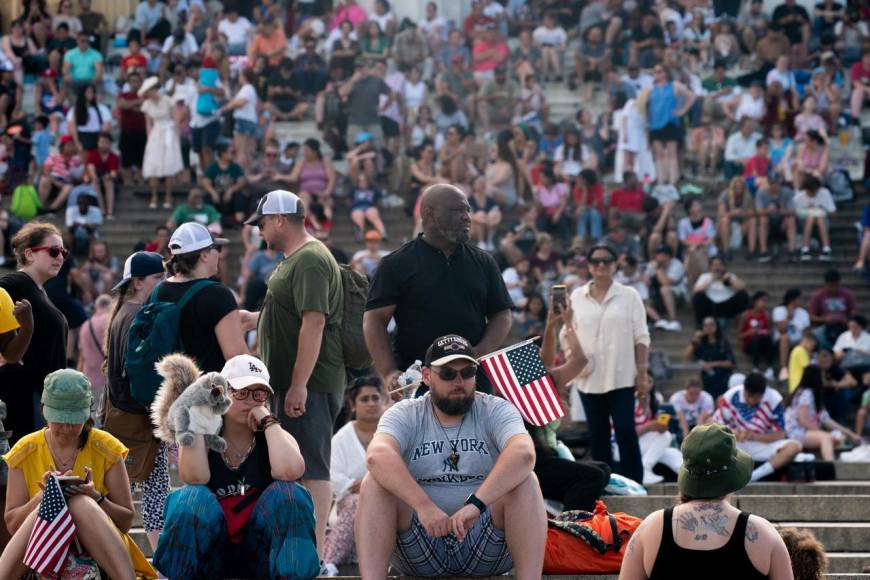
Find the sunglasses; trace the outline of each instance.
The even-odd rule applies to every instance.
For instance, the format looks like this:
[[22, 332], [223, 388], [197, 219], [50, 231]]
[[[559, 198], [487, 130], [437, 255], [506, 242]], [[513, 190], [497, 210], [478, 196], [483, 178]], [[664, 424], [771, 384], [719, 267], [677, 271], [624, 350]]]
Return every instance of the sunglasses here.
[[589, 264], [594, 266], [603, 265], [610, 265], [616, 261], [612, 258], [590, 258], [588, 261]]
[[470, 379], [476, 376], [478, 366], [474, 365], [471, 365], [458, 370], [448, 367], [435, 371], [440, 378], [445, 381], [454, 381], [458, 374], [464, 380]]
[[63, 247], [59, 246], [36, 246], [30, 248], [32, 252], [44, 251], [48, 252], [49, 256], [52, 258], [56, 258], [61, 255], [65, 260], [69, 255], [69, 251]]
[[261, 389], [252, 390], [246, 389], [240, 390], [233, 390], [232, 393], [233, 398], [237, 400], [246, 400], [250, 396], [256, 402], [262, 403], [269, 399], [270, 394], [269, 390]]
[[356, 402], [365, 404], [370, 402], [377, 403], [381, 401], [381, 396], [377, 394], [370, 395], [364, 395], [357, 398]]

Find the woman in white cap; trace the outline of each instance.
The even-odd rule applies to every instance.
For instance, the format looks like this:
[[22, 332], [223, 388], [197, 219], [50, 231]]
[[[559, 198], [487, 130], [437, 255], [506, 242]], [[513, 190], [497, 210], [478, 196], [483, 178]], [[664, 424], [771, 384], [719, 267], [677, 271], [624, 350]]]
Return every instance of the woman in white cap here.
[[221, 434], [228, 444], [224, 453], [206, 449], [202, 435], [196, 435], [192, 446], [180, 447], [179, 473], [185, 486], [169, 495], [166, 507], [166, 523], [153, 559], [156, 566], [167, 578], [213, 578], [236, 577], [279, 578], [311, 578], [318, 575], [320, 566], [315, 544], [313, 503], [309, 492], [297, 482], [306, 467], [296, 440], [282, 428], [277, 417], [269, 411], [268, 402], [274, 395], [266, 365], [251, 355], [239, 355], [229, 360], [220, 372], [229, 382], [232, 404], [223, 419]]
[[[78, 479], [60, 483], [81, 550], [89, 556], [114, 580], [132, 580], [137, 577], [156, 578], [156, 573], [128, 533], [133, 522], [134, 507], [124, 463], [129, 450], [110, 434], [94, 427], [90, 415], [93, 398], [92, 389], [86, 375], [71, 369], [60, 369], [45, 377], [41, 401], [43, 414], [48, 426], [24, 436], [2, 459], [10, 466], [4, 518], [13, 537], [0, 556], [0, 578], [19, 578], [29, 572], [23, 561], [51, 475], [73, 477]], [[68, 558], [58, 577], [72, 577], [64, 574], [72, 563]]]
[[762, 517], [742, 512], [729, 503], [730, 495], [741, 490], [749, 483], [753, 468], [752, 458], [737, 447], [736, 437], [729, 428], [717, 423], [694, 428], [683, 442], [682, 451], [684, 460], [677, 479], [681, 505], [653, 512], [634, 533], [627, 548], [619, 576], [620, 580], [664, 579], [701, 576], [712, 579], [722, 578], [747, 580], [767, 578], [774, 580], [791, 580], [793, 576], [788, 551], [776, 528]]
[[136, 252], [126, 259], [122, 279], [111, 291], [118, 293], [109, 319], [104, 350], [107, 358], [104, 366], [107, 379], [105, 406], [103, 413], [103, 429], [116, 437], [130, 449], [131, 461], [126, 464], [129, 479], [141, 490], [143, 526], [153, 549], [156, 545], [163, 521], [163, 508], [170, 484], [166, 446], [154, 437], [149, 411], [132, 396], [124, 364], [130, 327], [136, 314], [149, 297], [155, 285], [164, 279], [165, 273], [162, 255], [152, 252]]
[[169, 246], [172, 258], [165, 264], [170, 277], [154, 290], [154, 300], [177, 303], [181, 302], [190, 289], [192, 295], [181, 308], [180, 329], [183, 352], [195, 359], [199, 368], [206, 372], [218, 372], [229, 358], [241, 354], [248, 354], [236, 298], [230, 289], [214, 280], [219, 270], [220, 254], [229, 241], [224, 238], [215, 238], [204, 225], [194, 222], [188, 222], [178, 227], [171, 236]]
[[146, 125], [148, 134], [141, 175], [149, 181], [151, 193], [150, 209], [156, 209], [158, 202], [158, 185], [161, 178], [165, 179], [165, 196], [163, 208], [168, 209], [172, 207], [172, 189], [173, 179], [183, 168], [179, 133], [172, 115], [172, 100], [159, 92], [159, 80], [155, 77], [150, 77], [143, 82], [138, 92], [139, 98], [144, 99], [140, 109], [146, 116]]

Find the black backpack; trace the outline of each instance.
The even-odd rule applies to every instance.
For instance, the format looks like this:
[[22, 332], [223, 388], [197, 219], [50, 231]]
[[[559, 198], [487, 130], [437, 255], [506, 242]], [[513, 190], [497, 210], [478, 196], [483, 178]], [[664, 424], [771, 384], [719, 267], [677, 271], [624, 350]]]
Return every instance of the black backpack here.
[[373, 361], [366, 345], [363, 333], [363, 318], [368, 295], [369, 283], [368, 278], [363, 274], [344, 264], [339, 264], [344, 302], [343, 316], [341, 325], [342, 345], [345, 366], [354, 369], [367, 369], [372, 365]]

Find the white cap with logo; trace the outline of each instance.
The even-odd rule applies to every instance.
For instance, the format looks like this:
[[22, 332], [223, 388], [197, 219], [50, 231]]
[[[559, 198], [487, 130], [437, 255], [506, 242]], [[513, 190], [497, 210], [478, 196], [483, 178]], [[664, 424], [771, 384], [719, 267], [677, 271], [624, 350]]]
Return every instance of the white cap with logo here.
[[301, 218], [305, 216], [304, 205], [296, 194], [286, 190], [273, 190], [262, 197], [259, 201], [254, 214], [244, 223], [248, 225], [256, 225], [263, 216], [270, 215], [290, 215]]
[[194, 222], [190, 222], [180, 225], [173, 233], [169, 242], [169, 249], [173, 255], [184, 254], [193, 252], [214, 246], [222, 246], [228, 244], [229, 240], [225, 238], [215, 238], [207, 228], [201, 224]]
[[220, 373], [228, 382], [234, 390], [241, 390], [250, 386], [259, 385], [266, 387], [270, 392], [275, 393], [269, 383], [270, 377], [265, 364], [259, 359], [253, 356], [244, 354], [235, 356], [226, 362]]

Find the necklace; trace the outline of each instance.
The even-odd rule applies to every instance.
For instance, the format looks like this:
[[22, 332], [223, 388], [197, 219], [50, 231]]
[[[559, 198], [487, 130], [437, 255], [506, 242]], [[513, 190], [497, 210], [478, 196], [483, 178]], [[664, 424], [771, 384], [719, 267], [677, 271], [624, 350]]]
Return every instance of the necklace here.
[[74, 449], [72, 456], [68, 459], [64, 461], [59, 453], [55, 451], [50, 439], [49, 436], [51, 434], [50, 430], [46, 430], [46, 443], [59, 471], [65, 472], [71, 469], [74, 465], [78, 452], [78, 448]]
[[460, 456], [457, 452], [457, 443], [464, 423], [465, 415], [464, 413], [458, 429], [457, 436], [455, 441], [451, 440], [447, 434], [445, 429], [435, 413], [434, 406], [430, 398], [430, 403], [432, 406], [433, 417], [444, 435], [445, 439], [451, 447], [451, 452], [447, 460], [451, 471], [458, 471], [458, 467]]
[[[238, 469], [247, 458], [253, 450], [256, 442], [256, 438], [252, 437], [251, 442], [248, 448], [245, 452], [239, 452], [236, 446], [227, 439], [228, 446], [226, 451], [222, 455], [223, 459], [227, 466], [234, 470]], [[230, 453], [235, 456], [235, 462], [231, 461], [227, 455]]]

